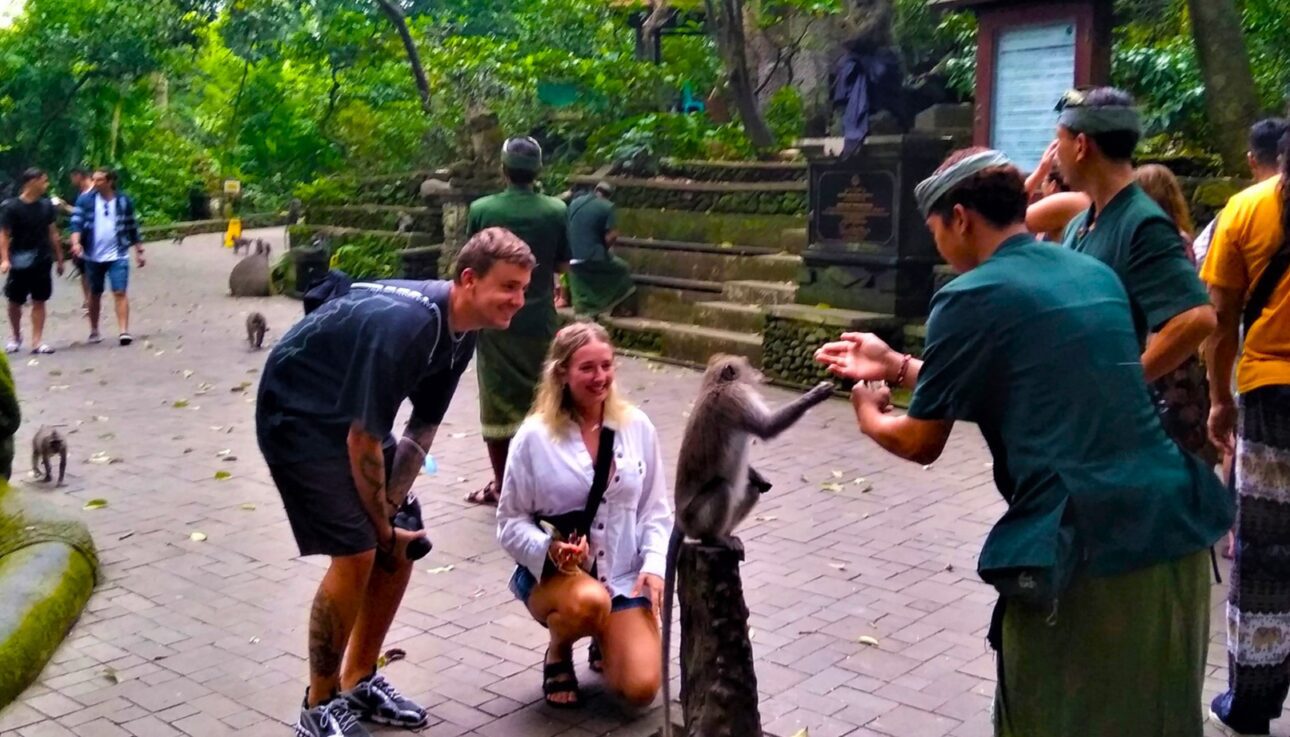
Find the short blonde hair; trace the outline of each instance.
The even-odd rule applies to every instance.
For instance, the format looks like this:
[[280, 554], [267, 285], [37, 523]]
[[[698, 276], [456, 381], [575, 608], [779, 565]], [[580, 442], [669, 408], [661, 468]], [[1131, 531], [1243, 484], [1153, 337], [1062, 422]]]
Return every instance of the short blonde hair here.
[[[588, 344], [599, 342], [613, 348], [613, 344], [606, 330], [595, 322], [581, 321], [570, 324], [558, 331], [552, 342], [543, 366], [542, 376], [530, 414], [539, 416], [551, 432], [558, 432], [573, 422], [573, 399], [568, 389], [567, 378], [569, 363], [575, 353]], [[610, 387], [604, 406], [603, 422], [620, 425], [626, 418], [632, 406], [618, 395], [615, 382]]]

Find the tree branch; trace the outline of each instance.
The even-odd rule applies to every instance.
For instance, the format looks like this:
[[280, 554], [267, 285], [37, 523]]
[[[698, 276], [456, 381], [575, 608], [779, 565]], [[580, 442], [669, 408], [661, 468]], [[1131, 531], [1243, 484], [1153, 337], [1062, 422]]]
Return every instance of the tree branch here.
[[375, 0], [396, 29], [403, 43], [420, 97], [423, 110], [428, 117], [432, 113], [430, 90], [429, 84], [413, 38], [408, 27], [403, 11], [393, 0]]

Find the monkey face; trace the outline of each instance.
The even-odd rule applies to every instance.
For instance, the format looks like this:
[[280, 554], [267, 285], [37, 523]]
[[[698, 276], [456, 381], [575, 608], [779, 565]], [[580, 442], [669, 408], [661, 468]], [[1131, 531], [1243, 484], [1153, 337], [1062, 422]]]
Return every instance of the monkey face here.
[[749, 363], [746, 357], [726, 354], [715, 354], [710, 358], [705, 378], [720, 383], [740, 382], [757, 383], [764, 383], [767, 379]]

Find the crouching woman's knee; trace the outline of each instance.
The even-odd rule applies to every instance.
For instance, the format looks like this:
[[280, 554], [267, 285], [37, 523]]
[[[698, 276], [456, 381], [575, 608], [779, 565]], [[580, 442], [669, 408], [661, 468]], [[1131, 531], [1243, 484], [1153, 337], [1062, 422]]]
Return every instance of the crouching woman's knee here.
[[582, 634], [591, 634], [599, 630], [610, 613], [611, 599], [605, 588], [593, 579], [589, 577], [568, 590], [556, 606], [556, 611], [565, 627], [575, 630]]

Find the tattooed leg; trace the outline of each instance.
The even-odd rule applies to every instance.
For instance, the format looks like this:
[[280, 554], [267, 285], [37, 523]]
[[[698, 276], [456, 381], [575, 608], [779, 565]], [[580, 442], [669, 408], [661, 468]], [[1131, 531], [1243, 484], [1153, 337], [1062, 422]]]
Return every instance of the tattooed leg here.
[[328, 700], [339, 690], [339, 673], [344, 653], [369, 581], [374, 559], [374, 550], [353, 556], [334, 557], [320, 585], [312, 606], [309, 629], [310, 686], [309, 695], [309, 707], [315, 706]]

